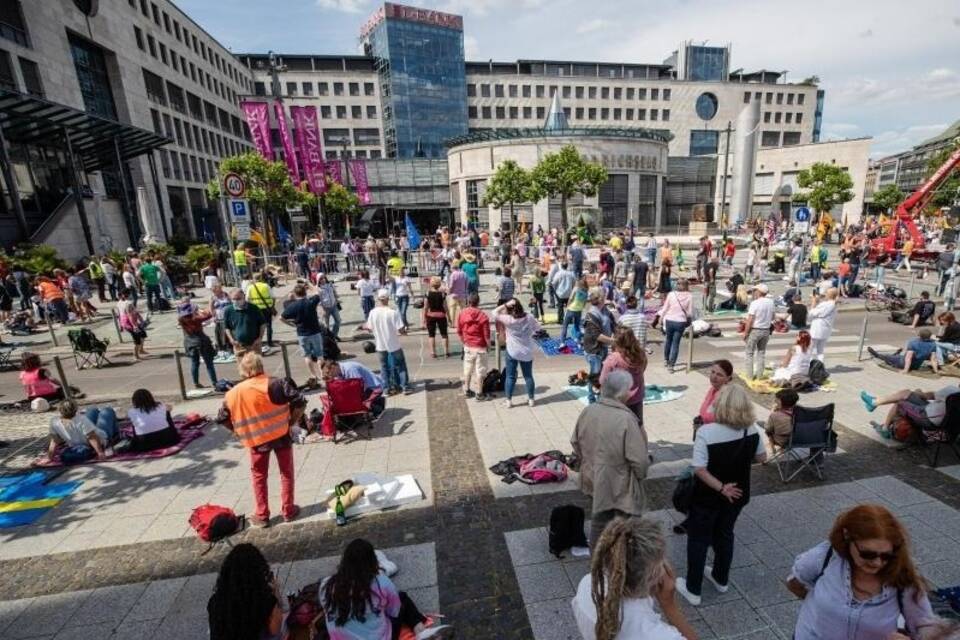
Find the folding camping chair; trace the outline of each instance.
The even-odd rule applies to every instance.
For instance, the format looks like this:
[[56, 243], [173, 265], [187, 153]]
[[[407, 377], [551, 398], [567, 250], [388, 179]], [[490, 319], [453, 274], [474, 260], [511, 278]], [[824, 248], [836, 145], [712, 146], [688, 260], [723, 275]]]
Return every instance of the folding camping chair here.
[[363, 395], [364, 387], [363, 381], [357, 378], [329, 380], [326, 384], [330, 410], [333, 414], [335, 430], [333, 438], [335, 443], [337, 442], [337, 434], [341, 431], [352, 431], [359, 436], [361, 435], [360, 428], [366, 427], [366, 439], [372, 439], [373, 421], [372, 413], [364, 401]]
[[[795, 406], [793, 412], [793, 423], [789, 442], [774, 458], [782, 481], [788, 483], [805, 468], [814, 471], [819, 479], [823, 479], [821, 466], [828, 452], [836, 452], [837, 436], [833, 430], [834, 412], [834, 403], [820, 407], [809, 407]], [[788, 474], [790, 462], [799, 463], [792, 473]]]
[[0, 344], [0, 370], [18, 369], [18, 365], [14, 362], [12, 357], [15, 350], [15, 347], [11, 345]]
[[960, 461], [960, 447], [957, 442], [960, 438], [960, 393], [955, 393], [945, 399], [946, 411], [942, 422], [938, 427], [931, 429], [919, 429], [919, 441], [931, 467], [937, 467], [941, 446], [946, 445], [951, 449]]
[[89, 365], [99, 368], [105, 363], [112, 364], [105, 355], [110, 339], [100, 339], [89, 328], [69, 329], [68, 336], [78, 371]]

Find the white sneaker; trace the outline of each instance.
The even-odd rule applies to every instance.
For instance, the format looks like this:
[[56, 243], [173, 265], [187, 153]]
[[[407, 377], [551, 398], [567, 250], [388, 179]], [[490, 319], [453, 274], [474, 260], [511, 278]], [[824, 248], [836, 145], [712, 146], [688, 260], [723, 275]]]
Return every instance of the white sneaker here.
[[503, 406], [506, 408], [512, 408], [512, 403], [511, 399], [505, 399], [503, 403]]
[[704, 567], [704, 572], [705, 578], [707, 578], [719, 593], [725, 593], [729, 590], [729, 585], [722, 585], [715, 580], [712, 575], [713, 567], [708, 565]]
[[389, 577], [391, 577], [398, 573], [399, 570], [396, 564], [388, 559], [384, 552], [375, 549], [375, 555], [377, 559], [380, 570]]
[[535, 401], [533, 398], [529, 398], [527, 403], [530, 408], [531, 406], [531, 408], [535, 406]]
[[678, 593], [693, 606], [699, 606], [701, 603], [701, 596], [690, 593], [687, 589], [686, 582], [684, 577], [677, 577], [675, 581], [675, 588], [677, 593]]

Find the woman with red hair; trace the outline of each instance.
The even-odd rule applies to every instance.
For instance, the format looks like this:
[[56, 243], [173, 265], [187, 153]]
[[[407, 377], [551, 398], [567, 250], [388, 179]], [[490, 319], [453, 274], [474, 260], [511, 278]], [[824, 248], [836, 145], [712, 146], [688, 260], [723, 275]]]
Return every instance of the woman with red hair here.
[[[927, 584], [915, 567], [909, 553], [909, 541], [903, 525], [885, 507], [865, 503], [842, 513], [835, 522], [828, 540], [801, 554], [795, 560], [787, 585], [791, 592], [803, 600], [794, 635], [795, 640], [907, 640], [926, 637], [935, 632], [939, 620], [933, 613], [926, 594]], [[906, 634], [898, 632], [898, 618], [905, 619]]]
[[808, 376], [812, 354], [810, 350], [811, 336], [809, 332], [801, 329], [798, 333], [795, 344], [788, 349], [781, 362], [781, 366], [775, 370], [771, 379], [772, 384], [780, 386], [791, 386], [791, 380], [797, 375]]

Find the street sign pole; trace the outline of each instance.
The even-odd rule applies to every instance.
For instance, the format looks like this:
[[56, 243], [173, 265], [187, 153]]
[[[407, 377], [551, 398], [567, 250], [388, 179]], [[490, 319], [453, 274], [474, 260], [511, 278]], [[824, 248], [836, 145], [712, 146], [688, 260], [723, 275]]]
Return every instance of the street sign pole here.
[[232, 236], [232, 226], [226, 204], [226, 198], [222, 197], [219, 200], [219, 209], [225, 231], [229, 253], [228, 256], [228, 265], [225, 271], [230, 274], [231, 281], [238, 287], [240, 282], [234, 263], [234, 252], [235, 248]]

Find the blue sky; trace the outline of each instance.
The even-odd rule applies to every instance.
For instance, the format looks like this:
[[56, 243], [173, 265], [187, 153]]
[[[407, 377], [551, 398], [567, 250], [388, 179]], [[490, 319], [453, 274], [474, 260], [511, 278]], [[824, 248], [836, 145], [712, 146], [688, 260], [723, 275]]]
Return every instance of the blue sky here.
[[[960, 117], [960, 3], [955, 0], [803, 0], [590, 0], [413, 0], [407, 3], [463, 14], [466, 52], [470, 60], [537, 58], [659, 63], [684, 39], [732, 44], [732, 68], [789, 70], [789, 80], [818, 75], [826, 94], [824, 138], [873, 136], [873, 157], [901, 151], [939, 132]], [[358, 52], [357, 30], [379, 4], [372, 0], [174, 0], [201, 25], [235, 53], [275, 51], [293, 53], [349, 54]]]

